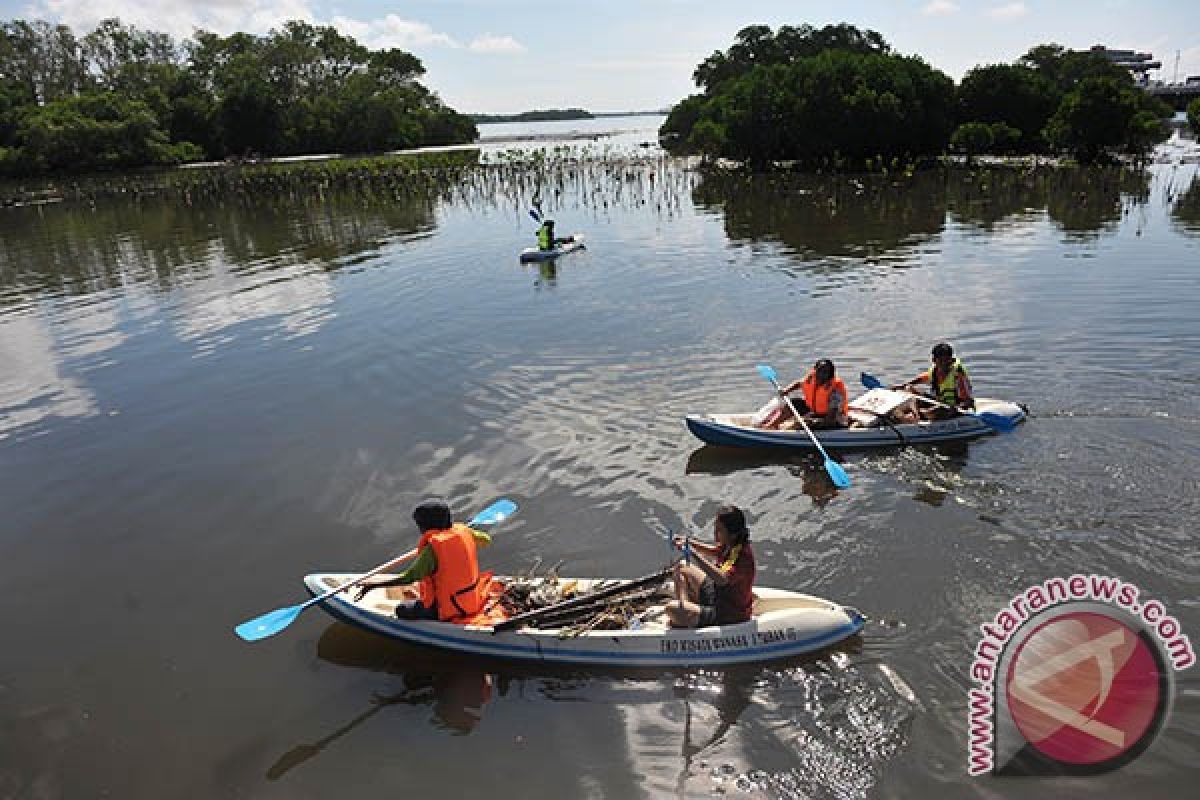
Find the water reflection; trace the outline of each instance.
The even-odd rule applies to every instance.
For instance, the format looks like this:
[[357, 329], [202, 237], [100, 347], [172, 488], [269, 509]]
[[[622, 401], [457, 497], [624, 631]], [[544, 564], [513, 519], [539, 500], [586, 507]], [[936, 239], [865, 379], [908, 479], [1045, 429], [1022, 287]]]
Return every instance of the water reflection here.
[[778, 240], [805, 258], [837, 257], [875, 259], [898, 252], [907, 252], [943, 231], [947, 201], [942, 173], [929, 171], [898, 181], [882, 175], [844, 176], [797, 175], [749, 176], [733, 173], [708, 173], [692, 194], [698, 208], [723, 210], [727, 236], [734, 241]]
[[556, 287], [557, 283], [557, 266], [554, 260], [539, 262], [536, 266], [537, 276], [534, 282], [535, 287], [552, 289]]
[[828, 474], [819, 455], [799, 451], [769, 450], [750, 448], [736, 448], [705, 445], [691, 452], [684, 471], [689, 475], [698, 474], [724, 476], [745, 470], [756, 470], [781, 466], [800, 480], [801, 491], [810, 498], [815, 507], [823, 508], [840, 493]]
[[1193, 171], [1190, 182], [1185, 190], [1180, 193], [1171, 210], [1171, 216], [1173, 221], [1180, 230], [1193, 235], [1200, 235], [1200, 170]]
[[856, 646], [803, 664], [686, 673], [675, 680], [671, 700], [645, 702], [623, 709], [636, 769], [644, 775], [651, 795], [695, 796], [732, 793], [789, 798], [856, 798], [870, 796], [884, 767], [907, 746], [909, 726], [921, 703], [892, 667], [866, 659]]
[[1036, 168], [963, 170], [950, 173], [945, 184], [948, 210], [959, 221], [990, 231], [1001, 222], [1018, 220], [1032, 212], [1043, 210], [1069, 237], [1088, 236], [1113, 231], [1130, 207], [1146, 203], [1149, 198], [1151, 172], [1113, 167], [1086, 168]]
[[[367, 707], [323, 736], [294, 746], [270, 764], [265, 776], [274, 782], [322, 753], [386, 709], [429, 707], [431, 724], [453, 736], [472, 733], [488, 710], [498, 703], [552, 705], [532, 713], [541, 725], [555, 731], [561, 723], [555, 715], [589, 716], [610, 708], [624, 733], [627, 756], [651, 793], [691, 796], [697, 793], [764, 790], [780, 796], [864, 797], [883, 765], [905, 746], [908, 723], [920, 703], [892, 669], [864, 656], [862, 637], [855, 637], [823, 652], [781, 662], [719, 670], [666, 671], [662, 670], [562, 667], [470, 658], [387, 640], [337, 622], [325, 629], [317, 645], [317, 657], [330, 664], [401, 676], [403, 690], [372, 696]], [[588, 703], [593, 711], [581, 712], [578, 703]], [[753, 765], [776, 764], [771, 772]], [[502, 716], [511, 720], [515, 711], [509, 709]]]
[[332, 623], [318, 640], [317, 655], [321, 660], [337, 665], [401, 675], [404, 690], [386, 695], [374, 694], [367, 708], [330, 733], [314, 741], [297, 745], [278, 758], [265, 773], [272, 782], [321, 753], [330, 745], [348, 735], [383, 710], [400, 706], [429, 706], [432, 712], [431, 721], [434, 726], [456, 735], [467, 735], [477, 726], [492, 695], [495, 676], [474, 665], [471, 660], [445, 658], [433, 651], [389, 641], [340, 623]]
[[141, 282], [163, 290], [221, 277], [227, 272], [239, 275], [307, 263], [329, 271], [355, 262], [362, 253], [375, 252], [394, 238], [432, 231], [436, 200], [433, 196], [382, 198], [357, 193], [330, 193], [318, 198], [256, 198], [226, 203], [190, 203], [182, 201], [112, 200], [92, 207], [66, 203], [50, 207], [6, 209], [0, 217], [0, 296], [43, 294], [84, 294]]
[[[19, 429], [31, 427], [50, 417], [86, 417], [96, 413], [97, 403], [94, 393], [76, 378], [65, 373], [63, 346], [55, 338], [53, 328], [35, 308], [23, 307], [0, 317], [0, 393], [0, 439]], [[93, 355], [114, 344], [110, 341], [84, 348], [85, 353]]]
[[[913, 267], [923, 248], [943, 235], [947, 219], [989, 231], [1004, 222], [1021, 222], [1032, 212], [1043, 211], [1071, 238], [1113, 232], [1128, 210], [1149, 201], [1151, 172], [1116, 168], [993, 167], [974, 169], [925, 170], [909, 175], [805, 175], [749, 176], [726, 173], [708, 173], [693, 192], [696, 206], [723, 211], [727, 236], [734, 241], [778, 240], [806, 260], [837, 259], [837, 267], [875, 263]], [[821, 265], [809, 263], [804, 269], [820, 271]]]

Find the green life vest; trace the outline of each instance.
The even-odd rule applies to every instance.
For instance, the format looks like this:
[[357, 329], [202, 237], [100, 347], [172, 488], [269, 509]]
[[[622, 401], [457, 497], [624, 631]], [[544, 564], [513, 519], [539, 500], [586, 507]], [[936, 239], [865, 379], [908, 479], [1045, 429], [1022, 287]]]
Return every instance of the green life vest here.
[[960, 399], [958, 395], [958, 379], [959, 375], [967, 376], [967, 372], [960, 360], [956, 358], [947, 373], [938, 380], [936, 364], [930, 367], [930, 383], [934, 398], [943, 403], [950, 406], [956, 406]]
[[553, 248], [553, 241], [548, 227], [544, 224], [537, 230], [537, 237], [539, 249], [544, 250], [549, 250]]

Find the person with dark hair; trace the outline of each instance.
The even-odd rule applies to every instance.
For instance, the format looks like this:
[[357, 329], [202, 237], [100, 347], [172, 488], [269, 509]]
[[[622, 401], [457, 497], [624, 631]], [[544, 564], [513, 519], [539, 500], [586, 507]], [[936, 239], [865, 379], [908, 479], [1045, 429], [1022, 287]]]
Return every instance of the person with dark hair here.
[[[812, 369], [803, 379], [795, 381], [783, 389], [782, 393], [789, 396], [800, 390], [801, 396], [790, 398], [798, 413], [803, 414], [805, 423], [811, 428], [818, 429], [840, 428], [848, 426], [848, 393], [844, 383], [836, 374], [836, 367], [830, 359], [822, 358], [815, 363]], [[788, 404], [781, 401], [779, 408], [762, 424], [762, 428], [795, 429], [799, 427], [795, 421]]]
[[945, 419], [957, 416], [959, 410], [969, 410], [974, 408], [974, 398], [968, 373], [961, 361], [955, 357], [951, 345], [945, 342], [940, 342], [931, 349], [932, 366], [906, 383], [891, 388], [913, 392], [915, 387], [920, 384], [929, 384], [930, 391], [928, 396], [950, 408], [934, 407], [920, 412], [925, 419]]
[[395, 577], [368, 581], [360, 584], [355, 600], [360, 600], [372, 589], [419, 583], [419, 599], [402, 601], [396, 608], [396, 617], [403, 619], [422, 619], [464, 622], [482, 611], [489, 594], [492, 573], [480, 573], [477, 556], [477, 547], [491, 543], [490, 535], [453, 521], [449, 506], [441, 498], [432, 498], [423, 502], [414, 509], [413, 518], [421, 534], [416, 559], [408, 569]]
[[692, 541], [686, 537], [674, 536], [673, 545], [689, 554], [691, 563], [676, 563], [673, 576], [675, 598], [665, 607], [672, 627], [705, 627], [743, 622], [751, 618], [754, 599], [752, 590], [756, 572], [754, 553], [749, 541], [749, 532], [743, 512], [734, 505], [724, 505], [718, 511], [713, 525], [714, 543], [710, 544]]

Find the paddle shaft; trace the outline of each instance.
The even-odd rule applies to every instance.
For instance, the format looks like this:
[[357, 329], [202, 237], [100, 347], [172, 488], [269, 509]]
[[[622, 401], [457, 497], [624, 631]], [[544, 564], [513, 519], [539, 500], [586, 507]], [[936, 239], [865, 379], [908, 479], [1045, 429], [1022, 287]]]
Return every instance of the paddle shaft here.
[[1012, 430], [1015, 426], [1002, 416], [988, 412], [982, 412], [976, 409], [962, 409], [942, 402], [922, 393], [915, 392], [907, 388], [908, 393], [920, 401], [936, 407], [945, 409], [959, 414], [976, 417], [990, 427], [1007, 432]]
[[314, 597], [299, 606], [302, 609], [325, 600], [340, 592], [352, 588], [367, 579], [416, 557], [419, 551], [416, 547], [409, 551], [370, 570], [349, 583], [341, 585]]
[[881, 413], [868, 409], [852, 407], [852, 410], [868, 413], [881, 420], [891, 431], [897, 435], [901, 443], [907, 445], [908, 441], [892, 422], [887, 413]]

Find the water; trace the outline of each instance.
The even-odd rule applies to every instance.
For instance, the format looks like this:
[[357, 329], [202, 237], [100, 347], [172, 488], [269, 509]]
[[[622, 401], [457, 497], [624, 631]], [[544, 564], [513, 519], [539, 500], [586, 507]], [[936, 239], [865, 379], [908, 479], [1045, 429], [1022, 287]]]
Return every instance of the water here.
[[[336, 196], [190, 206], [165, 200], [0, 210], [0, 626], [0, 798], [318, 797], [388, 792], [545, 797], [1076, 797], [1188, 795], [1200, 736], [1200, 682], [1182, 672], [1168, 729], [1142, 758], [1101, 778], [1036, 781], [966, 778], [966, 690], [977, 628], [1026, 585], [1079, 571], [1118, 575], [1163, 602], [1193, 638], [1200, 637], [1200, 563], [1192, 526], [1199, 509], [1200, 186], [1192, 143], [1174, 140], [1147, 176], [942, 177], [711, 181], [664, 159], [618, 168], [572, 168], [540, 193], [562, 232], [585, 231], [589, 248], [551, 265], [519, 265], [515, 255], [533, 239], [529, 192], [489, 201], [480, 192], [408, 201]], [[502, 495], [521, 503], [482, 558], [500, 573], [565, 559], [564, 573], [605, 576], [644, 575], [667, 557], [653, 524], [708, 526], [719, 502], [737, 502], [750, 514], [762, 584], [801, 589], [862, 608], [871, 618], [864, 636], [824, 658], [735, 670], [624, 673], [477, 662], [385, 642], [309, 611], [281, 635], [251, 646], [233, 636], [232, 625], [302, 598], [306, 571], [368, 568], [412, 545], [411, 507], [438, 491], [465, 517]], [[753, 364], [769, 361], [788, 380], [824, 354], [852, 384], [862, 369], [892, 381], [917, 373], [932, 342], [946, 338], [966, 360], [980, 394], [1028, 403], [1033, 418], [1016, 432], [953, 451], [903, 450], [847, 457], [853, 488], [837, 493], [814, 458], [726, 453], [699, 446], [680, 423], [685, 412], [756, 407], [770, 396]], [[629, 141], [652, 138], [653, 118], [637, 118]]]

